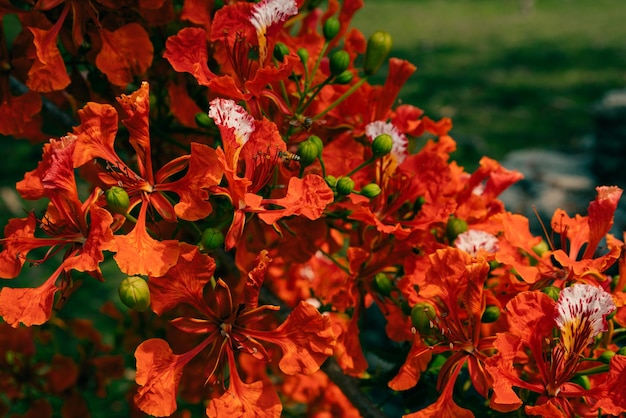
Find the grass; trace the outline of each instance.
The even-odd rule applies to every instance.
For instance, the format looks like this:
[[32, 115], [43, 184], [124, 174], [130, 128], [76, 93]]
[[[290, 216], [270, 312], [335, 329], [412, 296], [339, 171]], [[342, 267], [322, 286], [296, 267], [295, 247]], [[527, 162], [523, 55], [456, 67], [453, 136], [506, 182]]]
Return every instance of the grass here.
[[626, 15], [626, 2], [619, 0], [537, 0], [533, 13], [521, 14], [519, 0], [439, 0], [401, 1], [366, 0], [365, 7], [358, 12], [352, 23], [367, 36], [377, 29], [387, 30], [394, 39], [393, 55], [407, 59], [418, 66], [418, 71], [409, 81], [401, 95], [402, 101], [422, 107], [430, 117], [452, 116], [454, 124], [453, 135], [458, 141], [462, 153], [456, 157], [469, 166], [474, 165], [481, 154], [501, 159], [508, 151], [529, 147], [546, 147], [568, 150], [577, 150], [594, 127], [590, 109], [608, 90], [624, 88], [626, 81], [626, 27], [622, 18]]

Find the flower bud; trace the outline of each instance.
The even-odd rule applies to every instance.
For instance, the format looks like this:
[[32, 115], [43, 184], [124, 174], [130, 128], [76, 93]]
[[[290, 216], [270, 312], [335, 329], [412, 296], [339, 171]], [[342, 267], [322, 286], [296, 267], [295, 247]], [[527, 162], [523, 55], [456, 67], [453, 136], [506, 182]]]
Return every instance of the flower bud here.
[[560, 291], [560, 289], [554, 286], [548, 286], [544, 288], [543, 287], [542, 292], [546, 294], [552, 299], [555, 301], [557, 301], [559, 297]]
[[373, 141], [371, 146], [374, 157], [381, 157], [390, 153], [393, 147], [393, 139], [390, 135], [386, 134], [379, 134]]
[[621, 355], [626, 355], [626, 345], [625, 347], [621, 347], [617, 352], [616, 354]]
[[616, 353], [610, 350], [607, 350], [603, 352], [597, 359], [599, 361], [606, 364], [609, 364], [612, 357], [613, 358], [616, 354]]
[[366, 75], [371, 75], [376, 73], [380, 68], [390, 52], [392, 45], [391, 35], [384, 31], [377, 31], [372, 34], [368, 40], [364, 62], [364, 71]]
[[318, 156], [322, 155], [323, 148], [324, 146], [323, 142], [319, 136], [315, 135], [310, 135], [312, 136], [309, 136], [308, 140], [314, 142], [318, 149]]
[[138, 276], [131, 276], [122, 281], [118, 289], [118, 293], [121, 300], [125, 305], [131, 309], [141, 312], [146, 311], [150, 304], [150, 291], [147, 282], [142, 278]]
[[338, 179], [336, 187], [337, 192], [339, 195], [346, 196], [350, 194], [354, 190], [355, 184], [353, 180], [349, 177], [342, 177]]
[[314, 162], [317, 158], [319, 154], [319, 149], [317, 144], [309, 139], [307, 139], [299, 144], [298, 148], [297, 153], [300, 157], [300, 164], [304, 167], [308, 166]]
[[481, 318], [481, 322], [484, 323], [492, 323], [498, 320], [500, 316], [501, 312], [499, 307], [492, 305], [488, 305], [485, 309], [485, 310]]
[[202, 128], [209, 128], [215, 125], [213, 121], [208, 115], [206, 112], [197, 112], [195, 116], [195, 121], [198, 126]]
[[330, 71], [333, 76], [337, 76], [342, 74], [348, 67], [350, 63], [350, 56], [346, 51], [342, 50], [337, 50], [329, 55], [329, 65]]
[[544, 240], [543, 239], [540, 243], [532, 247], [533, 252], [540, 257], [546, 252], [549, 251], [549, 247], [546, 241]]
[[306, 66], [308, 61], [309, 55], [308, 51], [304, 48], [299, 48], [297, 51], [297, 55], [299, 56], [302, 63]]
[[586, 375], [576, 375], [572, 377], [572, 382], [582, 387], [583, 389], [588, 390], [591, 388], [590, 378]]
[[422, 302], [417, 304], [412, 308], [411, 313], [411, 320], [413, 325], [420, 334], [430, 334], [431, 330], [432, 330], [431, 323], [436, 316], [435, 308], [431, 304], [424, 302]]
[[201, 238], [201, 245], [203, 249], [210, 251], [217, 249], [222, 247], [225, 239], [222, 231], [216, 228], [208, 228], [203, 231]]
[[353, 75], [351, 71], [347, 70], [340, 74], [335, 77], [332, 83], [341, 85], [350, 83], [353, 79]]
[[362, 188], [360, 192], [361, 195], [371, 199], [371, 198], [375, 198], [377, 196], [381, 193], [381, 189], [379, 185], [375, 183], [370, 183]]
[[287, 46], [283, 43], [280, 42], [276, 43], [276, 44], [274, 48], [273, 55], [276, 60], [280, 62], [284, 62], [284, 57], [288, 55], [289, 55], [289, 50]]
[[393, 284], [386, 274], [382, 273], [377, 273], [373, 279], [373, 288], [379, 293], [384, 296], [389, 296], [393, 288]]
[[130, 204], [128, 193], [122, 188], [117, 186], [114, 186], [109, 189], [105, 191], [105, 196], [107, 204], [109, 208], [113, 213], [124, 214], [127, 212]]
[[336, 37], [339, 32], [340, 28], [340, 24], [339, 20], [335, 17], [331, 15], [326, 21], [323, 26], [323, 34], [326, 41], [329, 41]]
[[325, 178], [325, 180], [329, 187], [334, 188], [335, 188], [337, 184], [337, 180], [335, 176], [329, 175], [328, 174]]
[[454, 242], [458, 235], [468, 230], [468, 225], [466, 221], [462, 219], [457, 218], [453, 216], [451, 216], [448, 221], [446, 228], [446, 235], [450, 243]]

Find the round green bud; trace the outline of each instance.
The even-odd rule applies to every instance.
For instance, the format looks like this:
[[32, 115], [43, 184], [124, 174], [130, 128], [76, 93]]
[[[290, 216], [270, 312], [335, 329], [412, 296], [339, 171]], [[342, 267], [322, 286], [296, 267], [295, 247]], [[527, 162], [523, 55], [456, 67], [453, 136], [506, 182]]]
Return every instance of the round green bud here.
[[323, 149], [324, 145], [323, 142], [319, 136], [315, 135], [310, 135], [312, 136], [309, 136], [308, 140], [312, 142], [317, 146], [318, 150], [318, 156], [321, 156], [322, 154]]
[[325, 178], [325, 180], [329, 187], [334, 188], [335, 188], [337, 184], [337, 180], [335, 176], [329, 175], [328, 174]]
[[616, 353], [610, 350], [607, 350], [603, 352], [597, 359], [599, 361], [606, 364], [609, 364], [612, 357], [613, 358], [616, 354]]
[[390, 135], [386, 134], [381, 134], [376, 137], [373, 141], [371, 147], [374, 157], [381, 157], [390, 153], [393, 147], [393, 139]]
[[150, 293], [147, 281], [138, 276], [131, 276], [122, 281], [118, 289], [118, 293], [121, 300], [125, 305], [131, 309], [141, 312], [146, 311], [150, 304]]
[[350, 194], [354, 190], [355, 184], [353, 180], [349, 177], [342, 177], [337, 180], [336, 188], [337, 192], [339, 195], [346, 196]]
[[336, 17], [332, 16], [327, 19], [322, 28], [324, 37], [326, 41], [329, 41], [336, 37], [340, 30], [340, 22]]
[[216, 228], [208, 228], [203, 231], [201, 238], [201, 244], [203, 249], [210, 251], [215, 250], [222, 247], [225, 239], [222, 231]]
[[337, 76], [343, 73], [348, 67], [350, 63], [350, 56], [346, 51], [342, 50], [338, 50], [333, 52], [329, 55], [329, 65], [330, 71], [333, 76]]
[[384, 296], [390, 296], [391, 292], [393, 288], [393, 284], [386, 274], [382, 273], [377, 273], [373, 279], [373, 286], [374, 290]]
[[583, 389], [588, 390], [591, 388], [591, 385], [589, 377], [585, 375], [576, 375], [572, 378], [572, 382], [582, 387]]
[[195, 121], [198, 126], [202, 128], [209, 128], [215, 125], [213, 121], [208, 115], [206, 112], [197, 112], [195, 116]]
[[353, 75], [351, 71], [347, 70], [340, 74], [335, 77], [333, 81], [333, 84], [337, 84], [341, 85], [350, 83], [353, 79]]
[[434, 308], [430, 303], [422, 302], [417, 304], [412, 308], [411, 313], [411, 320], [413, 325], [420, 334], [430, 334], [432, 329], [431, 324], [435, 317], [436, 317], [436, 313]]
[[369, 198], [374, 198], [380, 194], [381, 193], [381, 189], [379, 185], [375, 183], [370, 183], [362, 188], [360, 192], [361, 195], [366, 197]]
[[485, 310], [481, 318], [481, 322], [484, 323], [492, 323], [498, 320], [500, 316], [501, 311], [499, 307], [492, 305], [488, 305], [485, 309]]
[[299, 56], [302, 63], [306, 66], [306, 65], [308, 61], [309, 55], [308, 51], [304, 48], [299, 48], [297, 51], [297, 55]]
[[625, 347], [621, 347], [617, 352], [616, 354], [621, 355], [626, 355], [626, 345]]
[[391, 35], [384, 31], [377, 31], [372, 34], [368, 40], [367, 45], [364, 62], [364, 71], [366, 75], [371, 75], [376, 73], [382, 65], [391, 51], [392, 43]]
[[546, 252], [550, 249], [546, 241], [544, 240], [543, 239], [540, 243], [532, 247], [533, 252], [540, 257]]
[[446, 228], [446, 235], [450, 243], [454, 242], [458, 235], [468, 230], [468, 225], [466, 221], [462, 219], [457, 218], [453, 216], [451, 216], [448, 221]]
[[278, 61], [283, 62], [285, 56], [289, 55], [289, 49], [284, 43], [280, 42], [277, 42], [274, 48], [273, 54], [274, 58]]
[[560, 291], [560, 289], [554, 286], [548, 286], [544, 288], [543, 287], [542, 292], [549, 296], [549, 297], [555, 301], [557, 301], [559, 297]]
[[130, 205], [130, 201], [128, 193], [122, 188], [117, 186], [114, 186], [109, 189], [105, 191], [105, 196], [107, 204], [109, 208], [113, 213], [122, 214], [126, 214]]
[[319, 149], [317, 144], [313, 141], [307, 139], [299, 144], [298, 148], [297, 153], [300, 157], [299, 163], [304, 167], [308, 166], [314, 162], [317, 158], [319, 154]]

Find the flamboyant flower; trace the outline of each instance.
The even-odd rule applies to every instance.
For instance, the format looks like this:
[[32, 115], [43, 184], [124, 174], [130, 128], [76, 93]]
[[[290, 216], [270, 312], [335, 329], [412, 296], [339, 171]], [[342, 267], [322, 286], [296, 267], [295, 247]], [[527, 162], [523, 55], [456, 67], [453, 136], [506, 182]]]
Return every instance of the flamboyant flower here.
[[[264, 362], [270, 361], [272, 347], [279, 348], [282, 353], [278, 366], [285, 374], [310, 374], [318, 370], [322, 362], [331, 354], [334, 341], [329, 320], [321, 315], [313, 306], [304, 302], [300, 303], [280, 326], [273, 328], [267, 326], [268, 315], [279, 307], [267, 305], [258, 306], [259, 291], [270, 259], [263, 252], [259, 257], [257, 265], [248, 275], [243, 291], [237, 292], [222, 280], [213, 278], [215, 263], [210, 257], [200, 254], [195, 246], [184, 245], [183, 260], [163, 277], [151, 277], [149, 281], [153, 300], [152, 308], [158, 315], [185, 303], [193, 308], [193, 312], [172, 320], [172, 325], [184, 332], [202, 338], [199, 344], [186, 353], [174, 354], [166, 341], [159, 339], [146, 340], [136, 349], [137, 367], [136, 380], [140, 387], [134, 401], [144, 412], [157, 416], [168, 416], [176, 410], [176, 394], [184, 366], [203, 351], [208, 352], [204, 370], [204, 379], [218, 391], [207, 407], [207, 416], [278, 417], [282, 408], [272, 384], [265, 378], [246, 384], [240, 376], [237, 363], [238, 353], [244, 353]], [[224, 375], [225, 367], [228, 371], [229, 379]]]
[[[50, 202], [44, 218], [38, 221], [32, 212], [27, 218], [11, 220], [5, 229], [5, 238], [0, 240], [3, 250], [0, 254], [0, 277], [13, 278], [19, 274], [31, 250], [42, 247], [50, 247], [43, 260], [29, 260], [40, 265], [52, 255], [63, 251], [63, 261], [54, 273], [37, 288], [3, 288], [0, 292], [0, 314], [6, 322], [16, 327], [20, 322], [30, 326], [44, 323], [50, 318], [55, 292], [68, 288], [72, 283], [69, 271], [74, 270], [86, 272], [99, 280], [103, 280], [99, 265], [104, 259], [103, 250], [113, 250], [113, 218], [109, 212], [96, 204], [101, 191], [96, 188], [84, 202], [80, 201], [74, 173], [73, 156], [76, 145], [76, 136], [69, 135], [57, 140], [52, 139], [44, 148], [43, 158], [37, 169], [27, 173], [23, 181], [18, 183], [17, 188], [25, 199], [49, 198]], [[35, 237], [37, 225], [47, 237]]]
[[466, 252], [475, 258], [480, 252], [492, 253], [492, 254], [498, 251], [498, 238], [488, 232], [471, 229], [458, 235], [454, 243], [455, 247]]
[[[487, 368], [494, 380], [491, 407], [504, 412], [515, 410], [524, 404], [512, 387], [524, 389], [540, 394], [535, 405], [525, 405], [526, 414], [556, 417], [574, 416], [580, 408], [590, 408], [596, 400], [607, 395], [608, 384], [616, 372], [611, 372], [595, 379], [596, 385], [588, 389], [572, 382], [573, 377], [587, 368], [581, 364], [587, 348], [599, 334], [607, 329], [606, 316], [616, 308], [609, 293], [595, 286], [577, 283], [562, 290], [557, 302], [541, 292], [524, 292], [518, 295], [507, 304], [509, 330], [498, 335], [494, 344], [499, 353], [487, 360]], [[558, 329], [558, 338], [551, 338], [554, 329]], [[586, 406], [574, 401], [586, 399]]]
[[[215, 187], [211, 189], [213, 193], [227, 195], [233, 203], [234, 217], [226, 237], [226, 249], [233, 248], [241, 236], [245, 223], [246, 213], [258, 213], [260, 218], [268, 224], [273, 224], [281, 218], [292, 215], [302, 215], [311, 220], [319, 219], [325, 206], [333, 201], [333, 192], [320, 176], [310, 174], [303, 178], [291, 177], [284, 197], [264, 199], [259, 193], [269, 181], [274, 171], [282, 160], [281, 155], [287, 149], [279, 134], [276, 125], [266, 119], [256, 121], [240, 106], [231, 100], [223, 99], [216, 99], [211, 102], [209, 115], [215, 122], [220, 130], [223, 146], [217, 149], [217, 156], [228, 184], [227, 188]], [[265, 205], [276, 205], [284, 209], [267, 209]], [[243, 174], [239, 170], [243, 164]]]

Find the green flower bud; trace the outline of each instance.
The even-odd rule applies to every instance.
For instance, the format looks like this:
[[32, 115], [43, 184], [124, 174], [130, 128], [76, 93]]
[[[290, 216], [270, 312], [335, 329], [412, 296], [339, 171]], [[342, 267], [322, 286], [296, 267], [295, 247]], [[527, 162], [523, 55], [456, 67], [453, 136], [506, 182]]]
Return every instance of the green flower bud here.
[[455, 217], [451, 216], [448, 221], [446, 228], [446, 235], [450, 243], [454, 242], [458, 235], [468, 230], [468, 225], [466, 221]]
[[299, 56], [302, 63], [306, 66], [308, 61], [309, 55], [308, 51], [304, 48], [299, 48], [297, 51], [297, 55]]
[[379, 293], [384, 296], [389, 296], [393, 288], [393, 284], [386, 274], [382, 273], [377, 273], [373, 279], [373, 288]]
[[202, 128], [209, 128], [215, 125], [213, 121], [208, 115], [206, 112], [198, 112], [195, 116], [195, 121], [198, 126]]
[[128, 193], [122, 188], [117, 186], [114, 186], [109, 189], [105, 191], [105, 196], [107, 204], [109, 208], [113, 213], [124, 214], [127, 212], [130, 204]]
[[436, 313], [434, 308], [430, 303], [422, 302], [417, 304], [412, 308], [411, 313], [411, 320], [413, 325], [420, 334], [430, 334], [432, 329], [431, 324], [435, 317], [436, 317]]
[[621, 347], [617, 352], [616, 354], [621, 355], [626, 355], [626, 345], [625, 347]]
[[348, 67], [350, 63], [350, 56], [346, 51], [342, 50], [337, 50], [329, 55], [329, 63], [330, 71], [333, 76], [337, 76], [342, 74]]
[[370, 183], [362, 188], [360, 192], [360, 194], [368, 198], [373, 198], [377, 196], [381, 193], [381, 189], [379, 185], [375, 183]]
[[543, 287], [542, 292], [546, 294], [555, 301], [557, 301], [559, 297], [560, 291], [560, 289], [556, 287], [552, 286], [548, 286], [544, 288]]
[[304, 167], [308, 166], [314, 162], [317, 158], [319, 154], [319, 150], [318, 146], [315, 141], [312, 141], [307, 139], [299, 144], [298, 148], [297, 153], [300, 157], [300, 164]]
[[611, 358], [613, 358], [616, 354], [616, 353], [610, 350], [606, 350], [599, 356], [597, 360], [603, 363], [608, 364], [610, 363]]
[[147, 281], [138, 276], [131, 276], [122, 281], [118, 289], [118, 293], [121, 300], [125, 305], [131, 309], [141, 312], [146, 311], [150, 304], [150, 293]]
[[349, 195], [354, 190], [355, 184], [353, 180], [349, 177], [342, 177], [338, 179], [336, 186], [337, 193], [340, 195], [345, 196]]
[[217, 249], [222, 247], [224, 243], [224, 235], [220, 229], [214, 228], [208, 228], [203, 231], [201, 238], [201, 245], [203, 249], [210, 251]]
[[335, 188], [337, 184], [337, 180], [335, 176], [329, 175], [328, 174], [325, 178], [325, 180], [329, 187], [334, 188]]
[[386, 134], [381, 134], [376, 137], [373, 141], [371, 146], [374, 157], [381, 157], [390, 153], [393, 147], [393, 139], [390, 135]]
[[308, 140], [312, 142], [317, 146], [318, 150], [318, 156], [321, 156], [322, 154], [323, 149], [324, 145], [323, 142], [319, 136], [315, 135], [310, 135], [312, 136], [309, 136]]
[[336, 76], [332, 82], [332, 84], [336, 84], [341, 85], [348, 84], [352, 81], [353, 77], [353, 75], [351, 71], [347, 70]]
[[501, 312], [499, 307], [492, 305], [488, 305], [485, 309], [485, 310], [481, 318], [481, 322], [484, 323], [490, 323], [494, 322], [499, 319], [500, 315]]
[[364, 62], [364, 70], [366, 75], [371, 75], [376, 73], [380, 68], [390, 52], [392, 45], [392, 40], [390, 34], [384, 31], [377, 31], [372, 34], [368, 40]]
[[591, 388], [590, 380], [588, 376], [584, 375], [576, 375], [572, 378], [572, 382], [577, 384], [583, 388], [583, 389], [588, 390]]
[[285, 56], [289, 55], [289, 50], [287, 46], [283, 43], [279, 42], [275, 45], [273, 53], [274, 58], [278, 61], [283, 62]]
[[326, 41], [329, 41], [336, 37], [340, 30], [340, 24], [339, 20], [335, 17], [331, 15], [326, 21], [323, 26], [323, 34]]
[[532, 247], [533, 252], [540, 257], [546, 252], [549, 251], [549, 247], [546, 241], [544, 240], [543, 239], [540, 243]]

